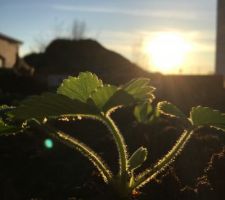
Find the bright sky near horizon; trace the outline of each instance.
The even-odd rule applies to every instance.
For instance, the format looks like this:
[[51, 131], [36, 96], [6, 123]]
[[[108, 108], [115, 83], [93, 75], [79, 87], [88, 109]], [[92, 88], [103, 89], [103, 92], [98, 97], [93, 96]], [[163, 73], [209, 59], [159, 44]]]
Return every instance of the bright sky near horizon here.
[[[22, 56], [37, 48], [37, 43], [41, 41], [46, 43], [56, 36], [65, 37], [71, 35], [71, 28], [74, 20], [81, 21], [86, 24], [86, 37], [98, 40], [102, 45], [123, 55], [132, 61], [138, 63], [144, 67], [154, 71], [160, 71], [165, 73], [206, 74], [214, 72], [216, 21], [216, 0], [138, 0], [114, 0], [112, 1], [100, 0], [5, 0], [0, 0], [0, 32], [24, 41], [20, 53]], [[174, 44], [179, 46], [178, 50], [174, 50], [175, 55], [185, 47], [185, 52], [179, 65], [167, 71], [155, 66], [151, 59], [157, 61], [158, 55], [151, 54], [153, 45], [158, 46], [162, 45], [162, 42], [167, 43], [166, 38], [175, 38]], [[172, 63], [177, 63], [181, 57], [176, 60], [165, 60], [165, 62]], [[176, 40], [175, 36], [170, 37], [171, 34], [178, 36]], [[166, 49], [170, 52], [170, 47]], [[159, 40], [160, 37], [165, 39]], [[161, 67], [165, 66], [164, 62]], [[149, 49], [147, 53], [145, 49]]]

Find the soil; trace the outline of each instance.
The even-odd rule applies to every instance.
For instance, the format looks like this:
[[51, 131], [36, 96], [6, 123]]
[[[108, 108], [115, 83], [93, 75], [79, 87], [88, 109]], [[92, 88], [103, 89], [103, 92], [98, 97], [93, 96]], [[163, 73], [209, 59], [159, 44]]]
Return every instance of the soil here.
[[[78, 153], [53, 140], [54, 144], [53, 149], [48, 149], [44, 147], [43, 142], [47, 137], [42, 133], [27, 133], [14, 136], [1, 137], [0, 142], [0, 158], [1, 162], [0, 169], [0, 200], [52, 200], [101, 200], [105, 199], [112, 200], [118, 199], [101, 180], [98, 173], [86, 159]], [[202, 129], [194, 135], [183, 151], [169, 169], [155, 180], [143, 187], [131, 200], [147, 200], [151, 199], [164, 200], [220, 200], [225, 199], [225, 136], [221, 132], [210, 129]], [[149, 150], [149, 154], [148, 159], [140, 170], [141, 170], [153, 163], [166, 153], [175, 142], [181, 131], [175, 122], [160, 121], [152, 125], [139, 125], [135, 123], [126, 123], [126, 121], [133, 121], [132, 117], [126, 117], [120, 114], [112, 116], [117, 122], [128, 144], [129, 151], [133, 152], [141, 145], [146, 146]], [[90, 121], [81, 121], [77, 122], [56, 125], [60, 128], [71, 133], [69, 130], [73, 130], [72, 134], [76, 134], [76, 137], [88, 144], [94, 149], [99, 152], [112, 169], [114, 173], [117, 171], [117, 152], [110, 134], [106, 134], [106, 130], [103, 125]]]

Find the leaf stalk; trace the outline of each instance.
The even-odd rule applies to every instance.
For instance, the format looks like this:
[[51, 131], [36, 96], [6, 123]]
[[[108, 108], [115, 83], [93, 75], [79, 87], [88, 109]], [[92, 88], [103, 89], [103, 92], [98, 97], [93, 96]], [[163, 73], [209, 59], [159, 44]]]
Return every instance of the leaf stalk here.
[[168, 153], [164, 156], [152, 167], [147, 169], [136, 178], [136, 180], [132, 186], [132, 189], [139, 188], [143, 186], [154, 178], [160, 173], [166, 169], [175, 159], [183, 149], [183, 148], [185, 145], [190, 139], [194, 132], [193, 130], [191, 131], [185, 130], [179, 138], [176, 143]]
[[124, 139], [117, 126], [114, 121], [113, 121], [109, 115], [102, 115], [101, 118], [103, 123], [107, 126], [109, 130], [112, 134], [116, 143], [119, 154], [119, 162], [120, 166], [119, 173], [119, 177], [121, 177], [121, 182], [125, 182], [126, 184], [126, 181], [128, 173], [128, 158], [127, 147]]

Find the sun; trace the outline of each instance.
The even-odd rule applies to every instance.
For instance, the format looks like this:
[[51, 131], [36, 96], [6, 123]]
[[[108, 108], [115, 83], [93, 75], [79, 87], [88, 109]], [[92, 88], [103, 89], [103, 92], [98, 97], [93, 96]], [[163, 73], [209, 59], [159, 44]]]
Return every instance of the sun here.
[[146, 53], [149, 56], [150, 64], [153, 68], [154, 67], [155, 71], [159, 71], [163, 73], [173, 73], [178, 72], [181, 66], [185, 61], [185, 57], [186, 57], [189, 50], [190, 50], [190, 46], [189, 42], [184, 39], [181, 35], [175, 33], [171, 33], [165, 32], [167, 33], [161, 33], [157, 35], [147, 42], [146, 43], [144, 48]]

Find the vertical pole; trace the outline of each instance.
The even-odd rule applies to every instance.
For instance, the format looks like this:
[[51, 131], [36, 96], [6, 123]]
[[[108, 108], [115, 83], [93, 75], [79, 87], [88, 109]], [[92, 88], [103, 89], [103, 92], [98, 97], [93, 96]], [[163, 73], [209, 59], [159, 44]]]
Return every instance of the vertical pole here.
[[216, 74], [225, 76], [225, 0], [217, 0], [217, 27], [216, 44]]

